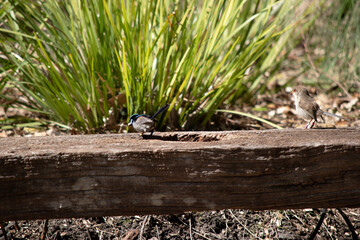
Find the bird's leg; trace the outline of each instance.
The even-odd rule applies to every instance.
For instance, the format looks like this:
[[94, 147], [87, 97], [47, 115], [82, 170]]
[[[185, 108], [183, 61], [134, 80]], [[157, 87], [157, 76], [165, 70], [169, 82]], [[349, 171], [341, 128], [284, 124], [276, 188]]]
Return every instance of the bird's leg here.
[[355, 239], [360, 239], [357, 236], [357, 234], [354, 227], [351, 222], [347, 216], [340, 208], [336, 208], [339, 212], [345, 221], [348, 226], [350, 231], [351, 231], [352, 235], [352, 238]]
[[327, 211], [327, 210], [325, 207], [322, 211], [321, 217], [320, 218], [315, 228], [308, 239], [311, 240], [313, 240], [316, 236], [325, 218]]
[[310, 123], [309, 121], [305, 127], [306, 130], [310, 124], [311, 120]]
[[310, 128], [313, 128], [315, 124], [316, 120], [315, 122], [315, 119], [312, 120], [313, 122]]
[[151, 137], [153, 135], [154, 131], [155, 130], [152, 130], [149, 136]]

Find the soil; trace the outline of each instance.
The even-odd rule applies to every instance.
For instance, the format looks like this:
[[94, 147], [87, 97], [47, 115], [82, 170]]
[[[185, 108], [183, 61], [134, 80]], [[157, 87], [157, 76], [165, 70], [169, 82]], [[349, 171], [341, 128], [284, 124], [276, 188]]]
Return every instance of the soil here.
[[[117, 217], [84, 218], [72, 219], [53, 219], [48, 221], [45, 237], [40, 238], [44, 231], [45, 220], [9, 222], [5, 224], [9, 239], [119, 239], [123, 240], [142, 239], [149, 239], [153, 240], [160, 239], [308, 239], [318, 221], [321, 211], [317, 209], [274, 211], [264, 211], [258, 212], [243, 210], [233, 210], [229, 210], [202, 212], [190, 212], [178, 215], [158, 216], [151, 215], [147, 216]], [[351, 233], [344, 220], [336, 209], [329, 209], [326, 217], [315, 239], [352, 239]], [[360, 228], [360, 209], [343, 209], [358, 232]]]

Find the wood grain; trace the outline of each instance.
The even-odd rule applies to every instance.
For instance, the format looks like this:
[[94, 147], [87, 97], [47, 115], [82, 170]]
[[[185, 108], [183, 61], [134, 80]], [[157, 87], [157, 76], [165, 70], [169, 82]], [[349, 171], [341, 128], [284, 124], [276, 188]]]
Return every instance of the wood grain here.
[[137, 134], [91, 135], [47, 137], [15, 138], [0, 139], [0, 221], [27, 219], [86, 217], [118, 215], [169, 214], [187, 211], [215, 210], [230, 208], [237, 208], [258, 210], [271, 209], [343, 207], [360, 207], [360, 129], [286, 129], [284, 130], [212, 132], [181, 132], [155, 133], [154, 139], [143, 139]]

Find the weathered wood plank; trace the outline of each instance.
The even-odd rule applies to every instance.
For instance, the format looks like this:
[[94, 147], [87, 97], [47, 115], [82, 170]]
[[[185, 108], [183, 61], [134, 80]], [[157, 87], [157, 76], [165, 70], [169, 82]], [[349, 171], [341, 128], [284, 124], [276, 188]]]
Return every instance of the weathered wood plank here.
[[239, 208], [260, 210], [271, 209], [336, 207], [360, 207], [360, 129], [287, 129], [283, 130], [253, 131], [155, 133], [155, 139], [141, 139], [138, 134], [95, 135], [19, 138], [10, 138], [0, 139], [0, 220], [83, 217], [95, 216], [150, 214], [167, 214], [187, 211], [210, 210], [229, 208]]

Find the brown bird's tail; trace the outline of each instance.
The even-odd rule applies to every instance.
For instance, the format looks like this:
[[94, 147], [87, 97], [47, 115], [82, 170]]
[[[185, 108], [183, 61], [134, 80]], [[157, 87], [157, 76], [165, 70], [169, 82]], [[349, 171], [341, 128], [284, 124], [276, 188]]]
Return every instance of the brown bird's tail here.
[[344, 117], [340, 116], [327, 112], [323, 111], [322, 115], [323, 114], [328, 116], [335, 117], [341, 119], [346, 119]]

